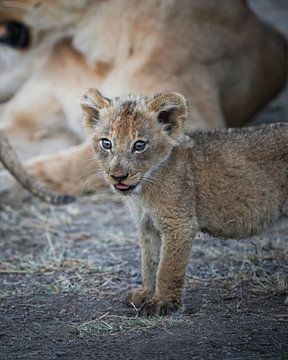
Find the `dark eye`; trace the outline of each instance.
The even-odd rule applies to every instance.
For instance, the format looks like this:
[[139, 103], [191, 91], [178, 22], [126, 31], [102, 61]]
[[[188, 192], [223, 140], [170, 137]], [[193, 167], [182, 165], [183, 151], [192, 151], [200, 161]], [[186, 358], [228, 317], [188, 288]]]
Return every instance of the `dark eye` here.
[[140, 141], [136, 141], [134, 144], [133, 148], [133, 152], [142, 152], [146, 149], [147, 145], [147, 142], [146, 142], [142, 140], [138, 140]]
[[103, 150], [110, 150], [112, 148], [112, 144], [110, 140], [105, 138], [100, 140], [100, 144]]

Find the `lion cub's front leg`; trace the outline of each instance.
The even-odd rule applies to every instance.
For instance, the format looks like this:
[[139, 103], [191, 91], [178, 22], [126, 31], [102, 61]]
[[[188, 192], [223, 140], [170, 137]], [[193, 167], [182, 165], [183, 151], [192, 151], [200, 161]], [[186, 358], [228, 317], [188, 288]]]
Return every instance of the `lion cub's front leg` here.
[[152, 219], [146, 214], [141, 221], [139, 225], [140, 235], [141, 257], [141, 265], [142, 283], [142, 287], [137, 289], [132, 290], [128, 295], [128, 301], [131, 302], [137, 306], [140, 307], [147, 301], [152, 298], [155, 292], [156, 280], [156, 274], [159, 262], [160, 251], [161, 243], [160, 233], [153, 223]]
[[175, 222], [170, 219], [168, 224], [163, 223], [163, 233], [161, 255], [156, 278], [156, 283], [154, 296], [143, 304], [141, 311], [142, 315], [150, 316], [154, 314], [166, 315], [176, 311], [182, 306], [182, 296], [186, 266], [188, 261], [191, 244], [196, 232], [196, 227], [193, 223], [193, 219], [182, 219], [179, 222], [179, 218]]

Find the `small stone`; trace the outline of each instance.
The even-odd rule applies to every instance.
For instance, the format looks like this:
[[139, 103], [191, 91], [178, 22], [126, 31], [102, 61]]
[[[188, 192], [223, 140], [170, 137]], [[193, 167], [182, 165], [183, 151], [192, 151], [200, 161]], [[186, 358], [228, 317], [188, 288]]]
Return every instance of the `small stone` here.
[[65, 356], [66, 354], [66, 352], [59, 351], [54, 354], [58, 357]]

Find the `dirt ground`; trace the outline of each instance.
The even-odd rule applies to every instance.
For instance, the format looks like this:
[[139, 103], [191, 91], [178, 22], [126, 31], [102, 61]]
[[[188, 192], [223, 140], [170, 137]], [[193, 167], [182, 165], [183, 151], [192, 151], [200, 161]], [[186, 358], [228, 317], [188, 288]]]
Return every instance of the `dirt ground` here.
[[[200, 233], [193, 245], [187, 273], [183, 313], [170, 317], [140, 318], [135, 308], [125, 303], [125, 292], [141, 283], [139, 267], [140, 255], [136, 230], [128, 212], [116, 195], [108, 192], [80, 197], [76, 203], [67, 206], [53, 207], [41, 203], [27, 195], [23, 201], [8, 193], [6, 199], [1, 199], [0, 214], [0, 359], [167, 359], [276, 359], [281, 360], [288, 359], [288, 273], [288, 220], [284, 219], [261, 235], [240, 241], [215, 239]], [[253, 6], [264, 16], [274, 22], [288, 35], [288, 0], [253, 0]], [[256, 123], [270, 121], [288, 120], [288, 89], [255, 119]], [[50, 143], [45, 139], [45, 146]]]

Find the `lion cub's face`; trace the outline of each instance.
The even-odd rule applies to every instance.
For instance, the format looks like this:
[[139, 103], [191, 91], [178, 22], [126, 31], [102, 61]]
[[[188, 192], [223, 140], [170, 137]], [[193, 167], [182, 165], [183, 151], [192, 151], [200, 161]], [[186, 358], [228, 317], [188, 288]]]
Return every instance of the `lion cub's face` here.
[[162, 93], [150, 99], [139, 96], [131, 96], [109, 99], [105, 98], [96, 90], [90, 89], [84, 97], [82, 103], [82, 107], [85, 117], [84, 124], [91, 137], [96, 154], [96, 158], [100, 165], [102, 174], [115, 190], [124, 194], [139, 193], [144, 183], [148, 186], [153, 180], [153, 171], [167, 158], [181, 136], [181, 131], [187, 110], [185, 97], [177, 93]]

